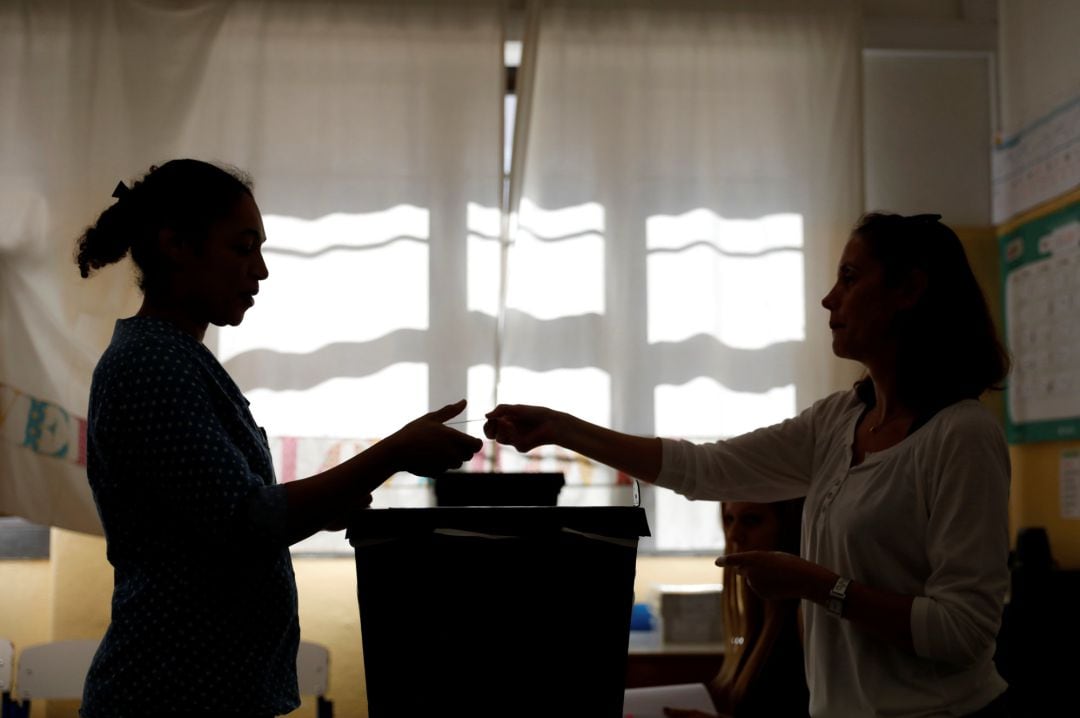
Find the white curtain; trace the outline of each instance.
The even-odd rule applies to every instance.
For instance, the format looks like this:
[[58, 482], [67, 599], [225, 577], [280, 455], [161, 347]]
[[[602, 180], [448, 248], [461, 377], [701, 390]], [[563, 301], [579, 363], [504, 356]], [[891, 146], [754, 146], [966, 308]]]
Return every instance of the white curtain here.
[[[498, 400], [551, 404], [624, 431], [703, 440], [729, 436], [786, 418], [851, 379], [850, 371], [831, 357], [826, 314], [819, 303], [831, 283], [839, 251], [862, 207], [859, 97], [860, 15], [854, 0], [733, 0], [722, 2], [553, 1], [532, 8], [526, 41], [536, 44], [523, 58], [521, 106], [531, 108], [516, 137], [511, 245], [505, 271], [506, 301]], [[694, 505], [668, 492], [654, 492], [649, 511], [657, 549], [698, 549], [723, 545], [716, 504]], [[589, 470], [587, 480], [609, 484], [615, 479]], [[553, 465], [571, 458], [549, 450], [544, 459]]]
[[[109, 201], [113, 185], [171, 157], [188, 156], [232, 164], [252, 173], [268, 232], [269, 279], [243, 325], [210, 334], [207, 339], [252, 401], [253, 414], [271, 433], [280, 479], [298, 478], [338, 462], [418, 414], [466, 395], [476, 419], [498, 399], [551, 404], [623, 430], [704, 439], [730, 435], [789, 415], [850, 378], [830, 358], [824, 312], [818, 307], [847, 231], [860, 209], [859, 18], [855, 0], [529, 2], [508, 217], [501, 212], [502, 2], [211, 0], [28, 0], [0, 4], [0, 511], [75, 530], [100, 531], [85, 480], [84, 422], [89, 376], [118, 318], [134, 312], [139, 298], [127, 263], [81, 281], [71, 258], [73, 240]], [[558, 451], [520, 457], [503, 450], [497, 468], [564, 470], [566, 503], [627, 503], [627, 481]], [[706, 548], [720, 540], [715, 506], [693, 507], [662, 491], [648, 498], [658, 549]], [[427, 490], [401, 475], [378, 493], [377, 505], [424, 502]]]
[[73, 241], [109, 202], [116, 181], [137, 178], [153, 164], [184, 156], [232, 164], [251, 173], [269, 237], [266, 249], [271, 276], [244, 324], [207, 337], [251, 401], [253, 413], [272, 436], [283, 480], [320, 469], [425, 411], [469, 394], [475, 413], [490, 408], [498, 282], [480, 280], [494, 257], [497, 278], [501, 170], [502, 8], [501, 2], [278, 1], [30, 0], [0, 4], [0, 494], [0, 512], [82, 531], [101, 531], [85, 480], [84, 423], [90, 374], [117, 317], [132, 314], [139, 302], [128, 262], [81, 281], [72, 260]]

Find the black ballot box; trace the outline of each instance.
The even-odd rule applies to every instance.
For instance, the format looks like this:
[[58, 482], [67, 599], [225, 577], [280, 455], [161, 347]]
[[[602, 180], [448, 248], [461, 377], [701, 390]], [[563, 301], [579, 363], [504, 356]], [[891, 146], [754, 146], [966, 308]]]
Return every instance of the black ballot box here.
[[621, 716], [638, 538], [649, 534], [644, 510], [638, 507], [466, 507], [368, 510], [346, 534], [355, 552], [369, 718], [445, 716], [546, 718], [563, 717], [617, 718]]

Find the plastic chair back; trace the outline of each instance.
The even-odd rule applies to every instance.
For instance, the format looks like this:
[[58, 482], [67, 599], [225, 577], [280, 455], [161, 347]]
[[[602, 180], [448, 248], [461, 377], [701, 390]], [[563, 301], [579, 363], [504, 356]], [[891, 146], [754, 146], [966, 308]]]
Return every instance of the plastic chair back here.
[[19, 657], [17, 679], [14, 695], [17, 700], [60, 699], [81, 699], [86, 675], [100, 641], [96, 639], [67, 640], [29, 646], [22, 651]]
[[302, 641], [299, 646], [297, 661], [297, 676], [300, 695], [309, 695], [322, 696], [326, 694], [328, 689], [329, 657], [329, 650], [324, 646], [310, 642]]
[[11, 693], [14, 675], [13, 665], [14, 655], [14, 647], [11, 641], [0, 637], [0, 718], [19, 718], [20, 707], [12, 701]]
[[11, 641], [0, 637], [0, 693], [7, 694], [12, 690], [14, 674], [13, 668], [14, 656], [14, 647]]
[[317, 718], [332, 718], [333, 714], [332, 702], [325, 697], [328, 691], [329, 671], [329, 650], [324, 646], [313, 642], [301, 641], [298, 651], [297, 662], [297, 675], [299, 692], [301, 696], [314, 695], [317, 699], [317, 707], [316, 712]]

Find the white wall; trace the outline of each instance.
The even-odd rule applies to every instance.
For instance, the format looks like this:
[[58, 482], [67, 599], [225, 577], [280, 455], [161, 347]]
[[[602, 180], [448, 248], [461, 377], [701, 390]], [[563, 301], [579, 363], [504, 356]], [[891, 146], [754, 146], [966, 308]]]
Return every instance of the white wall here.
[[1001, 88], [1002, 129], [1005, 136], [1011, 135], [1061, 105], [1080, 96], [1080, 3], [1075, 0], [999, 0], [999, 40]]
[[995, 0], [862, 0], [864, 23], [863, 97], [865, 204], [866, 210], [889, 210], [905, 214], [937, 212], [952, 226], [983, 227], [991, 224], [990, 156], [995, 122], [995, 92], [998, 8]]
[[990, 200], [990, 150], [992, 138], [992, 55], [985, 53], [867, 51], [864, 56], [864, 155], [866, 208], [894, 211], [904, 214], [933, 212], [942, 214], [946, 223], [955, 226], [986, 226], [991, 223]]

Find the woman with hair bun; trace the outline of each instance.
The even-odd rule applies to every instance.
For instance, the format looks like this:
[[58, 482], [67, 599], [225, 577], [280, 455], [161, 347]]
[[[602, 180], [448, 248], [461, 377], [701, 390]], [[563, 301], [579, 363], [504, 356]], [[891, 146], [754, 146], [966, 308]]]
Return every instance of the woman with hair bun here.
[[208, 325], [239, 325], [269, 274], [261, 252], [266, 232], [248, 180], [240, 174], [198, 160], [178, 159], [153, 168], [130, 188], [121, 182], [113, 194], [117, 199], [77, 241], [77, 263], [83, 277], [130, 254], [137, 268], [144, 301], [135, 316], [117, 320], [113, 338], [93, 373], [88, 416], [87, 473], [106, 536], [108, 559], [115, 569], [111, 622], [86, 677], [82, 718], [115, 718], [160, 716], [262, 718], [289, 713], [299, 705], [296, 670], [299, 633], [296, 588], [288, 546], [322, 529], [342, 527], [356, 511], [370, 504], [370, 492], [398, 470], [429, 476], [458, 466], [481, 448], [481, 441], [442, 424], [464, 408], [464, 400], [422, 416], [343, 464], [305, 479], [277, 485], [265, 433], [252, 417], [242, 393], [202, 341]]
[[742, 575], [761, 597], [802, 600], [811, 715], [816, 718], [1006, 716], [1005, 685], [992, 662], [1008, 579], [1008, 501], [1011, 466], [1000, 422], [977, 400], [985, 391], [1000, 387], [1010, 364], [958, 237], [934, 215], [903, 216], [873, 212], [859, 220], [845, 245], [833, 289], [823, 298], [835, 355], [862, 363], [867, 374], [853, 389], [828, 395], [792, 419], [727, 440], [706, 444], [621, 434], [547, 408], [502, 404], [489, 413], [485, 434], [524, 452], [542, 444], [559, 445], [694, 499], [769, 502], [806, 496], [801, 556], [769, 551], [734, 553], [716, 562]]

